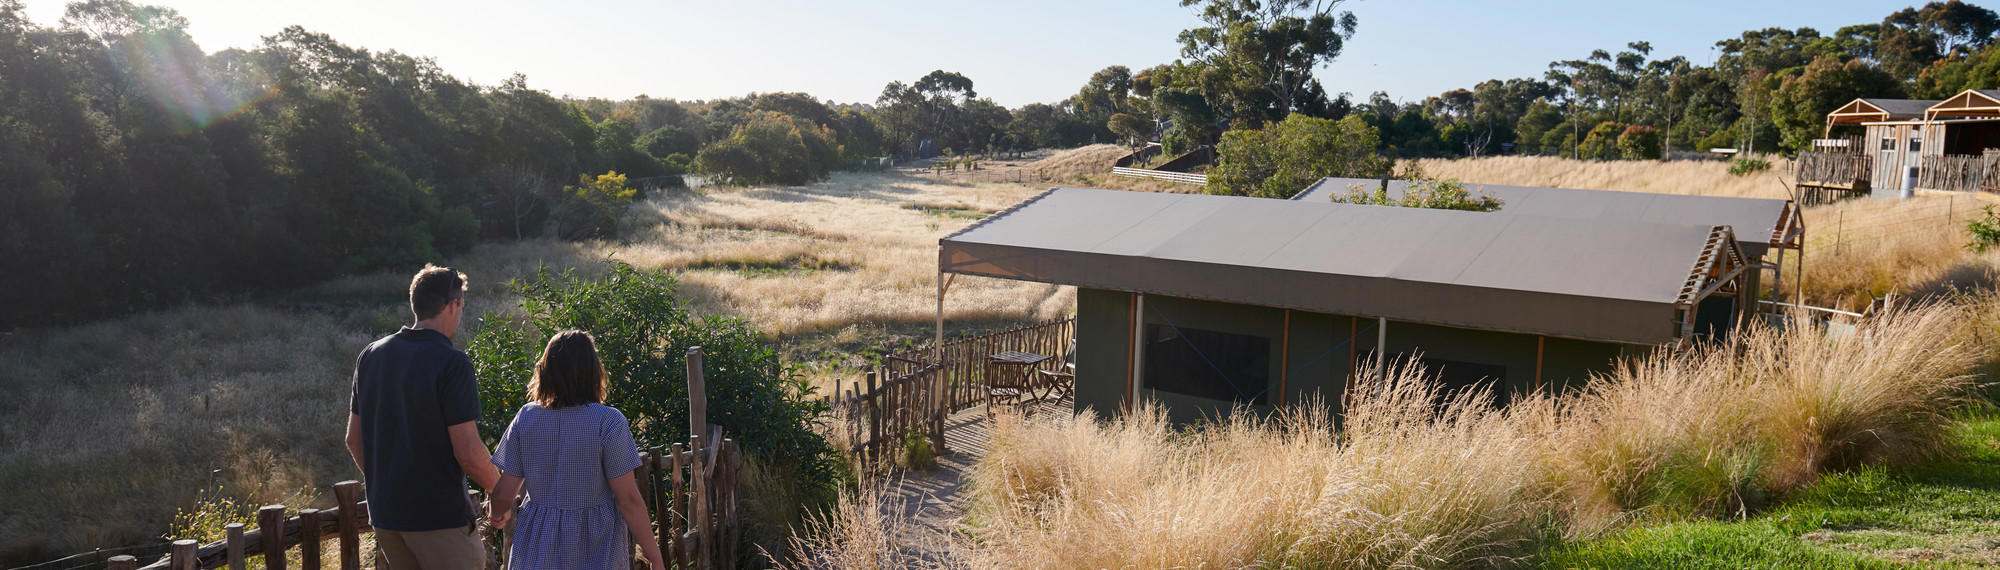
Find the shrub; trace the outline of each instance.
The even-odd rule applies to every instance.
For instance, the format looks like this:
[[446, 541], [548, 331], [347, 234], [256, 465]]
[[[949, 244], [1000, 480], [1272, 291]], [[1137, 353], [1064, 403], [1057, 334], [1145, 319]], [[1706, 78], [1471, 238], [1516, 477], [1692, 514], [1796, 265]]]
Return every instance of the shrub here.
[[835, 451], [813, 429], [829, 410], [813, 397], [815, 389], [793, 370], [780, 365], [778, 353], [756, 329], [740, 318], [695, 315], [674, 296], [678, 282], [665, 272], [638, 269], [621, 262], [609, 261], [610, 271], [601, 279], [583, 279], [570, 270], [557, 274], [542, 266], [530, 280], [510, 282], [508, 286], [523, 298], [524, 320], [488, 313], [468, 345], [477, 370], [482, 403], [482, 435], [495, 442], [526, 398], [525, 388], [547, 339], [560, 330], [581, 329], [594, 335], [611, 384], [607, 404], [620, 409], [631, 420], [635, 436], [644, 447], [688, 441], [685, 351], [692, 346], [703, 346], [708, 422], [722, 427], [746, 450], [767, 462], [796, 466], [808, 495], [826, 492], [835, 476]]
[[564, 187], [556, 212], [557, 234], [567, 239], [615, 237], [618, 233], [618, 220], [623, 208], [635, 199], [637, 190], [626, 186], [627, 176], [614, 171], [594, 177], [581, 174], [577, 185]]
[[752, 114], [748, 120], [734, 129], [728, 137], [702, 148], [696, 156], [694, 166], [698, 171], [719, 177], [735, 184], [778, 184], [801, 185], [824, 179], [839, 162], [840, 156], [832, 132], [805, 119], [771, 111], [760, 111]]
[[1499, 209], [1502, 204], [1501, 199], [1484, 193], [1475, 196], [1467, 189], [1465, 184], [1453, 179], [1433, 180], [1416, 180], [1399, 198], [1391, 198], [1381, 189], [1371, 192], [1360, 186], [1352, 187], [1346, 196], [1335, 195], [1330, 198], [1333, 202], [1359, 204], [1489, 212]]
[[1375, 177], [1389, 171], [1392, 162], [1374, 153], [1380, 142], [1379, 132], [1356, 115], [1336, 121], [1294, 113], [1282, 121], [1260, 129], [1237, 129], [1225, 133], [1217, 148], [1217, 162], [1208, 172], [1208, 193], [1281, 198], [1287, 198], [1319, 179], [1329, 177]]
[[1627, 126], [1621, 123], [1606, 121], [1599, 124], [1585, 133], [1585, 137], [1579, 149], [1580, 157], [1587, 159], [1614, 159], [1620, 157], [1618, 142], [1619, 135], [1625, 131]]
[[1994, 205], [1986, 205], [1983, 217], [1969, 221], [1966, 228], [1970, 238], [1967, 248], [1976, 253], [1985, 253], [1996, 246], [2000, 246], [2000, 213], [1996, 213]]
[[1745, 156], [1732, 159], [1728, 173], [1735, 176], [1747, 176], [1766, 171], [1771, 167], [1770, 163], [1762, 158]]
[[930, 438], [920, 430], [913, 428], [905, 432], [901, 439], [901, 453], [898, 460], [905, 469], [927, 470], [936, 466], [936, 456], [931, 444]]
[[1634, 125], [1625, 128], [1618, 138], [1616, 144], [1621, 158], [1628, 160], [1655, 160], [1661, 158], [1661, 142], [1659, 130], [1651, 126]]

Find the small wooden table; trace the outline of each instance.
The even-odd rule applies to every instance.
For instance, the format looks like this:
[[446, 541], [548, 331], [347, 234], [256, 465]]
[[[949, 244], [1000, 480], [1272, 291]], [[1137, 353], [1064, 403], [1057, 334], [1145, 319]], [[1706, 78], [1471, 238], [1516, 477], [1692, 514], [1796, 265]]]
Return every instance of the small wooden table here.
[[987, 390], [989, 414], [993, 405], [1001, 402], [1017, 405], [1038, 401], [1045, 398], [1047, 393], [1033, 398], [1028, 397], [1033, 389], [1034, 367], [1054, 357], [1046, 355], [1016, 351], [1006, 351], [988, 356], [986, 373], [988, 380]]

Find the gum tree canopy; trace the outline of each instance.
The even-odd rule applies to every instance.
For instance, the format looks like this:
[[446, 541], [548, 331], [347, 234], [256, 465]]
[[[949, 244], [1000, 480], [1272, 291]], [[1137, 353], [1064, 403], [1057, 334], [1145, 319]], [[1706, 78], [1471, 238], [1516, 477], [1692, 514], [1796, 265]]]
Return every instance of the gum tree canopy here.
[[1212, 73], [1202, 73], [1204, 86], [1214, 100], [1220, 100], [1231, 117], [1254, 125], [1279, 120], [1297, 110], [1325, 99], [1325, 92], [1313, 75], [1313, 69], [1336, 58], [1356, 29], [1357, 19], [1351, 12], [1336, 10], [1345, 0], [1179, 0], [1183, 7], [1201, 6], [1200, 16], [1206, 26], [1181, 31], [1182, 57], [1209, 69]]

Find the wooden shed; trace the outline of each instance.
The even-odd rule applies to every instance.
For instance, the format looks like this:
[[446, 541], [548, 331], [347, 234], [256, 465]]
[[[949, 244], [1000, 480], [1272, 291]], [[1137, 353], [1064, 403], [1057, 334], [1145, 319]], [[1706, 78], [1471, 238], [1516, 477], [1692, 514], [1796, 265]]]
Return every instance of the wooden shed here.
[[1943, 100], [1857, 99], [1828, 114], [1826, 130], [1830, 135], [1839, 126], [1861, 126], [1862, 135], [1831, 144], [1835, 139], [1816, 140], [1812, 150], [1801, 154], [1796, 164], [1798, 181], [1802, 187], [1846, 191], [1852, 194], [1895, 195], [1912, 168], [1917, 175], [1915, 189], [1941, 191], [1972, 191], [2000, 186], [1988, 178], [2000, 178], [2000, 90], [1967, 90]]

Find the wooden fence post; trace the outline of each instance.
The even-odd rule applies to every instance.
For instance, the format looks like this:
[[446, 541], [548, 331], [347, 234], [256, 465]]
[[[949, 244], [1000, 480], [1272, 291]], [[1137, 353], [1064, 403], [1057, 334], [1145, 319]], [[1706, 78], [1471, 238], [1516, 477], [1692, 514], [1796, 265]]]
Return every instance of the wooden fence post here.
[[300, 545], [301, 559], [301, 569], [306, 570], [319, 570], [321, 565], [320, 518], [320, 510], [307, 508], [301, 510], [298, 517], [301, 523]]
[[107, 565], [107, 570], [135, 570], [138, 568], [137, 563], [137, 558], [132, 555], [119, 555], [108, 558]]
[[197, 570], [200, 565], [197, 555], [198, 543], [194, 540], [188, 539], [174, 540], [171, 545], [169, 568], [173, 570]]
[[339, 538], [340, 566], [341, 570], [359, 570], [361, 566], [359, 544], [359, 521], [358, 516], [360, 488], [360, 483], [351, 479], [334, 484], [334, 490], [338, 507], [337, 519]]
[[288, 565], [285, 557], [283, 540], [286, 515], [286, 507], [280, 503], [261, 507], [257, 512], [258, 527], [261, 534], [260, 549], [264, 557], [264, 566], [269, 570], [284, 570]]
[[707, 432], [705, 413], [706, 408], [705, 387], [702, 369], [702, 347], [694, 346], [686, 350], [687, 382], [687, 390], [689, 401], [690, 436], [699, 438]]
[[225, 547], [225, 560], [230, 570], [246, 570], [245, 524], [240, 522], [234, 522], [225, 525], [226, 538]]

